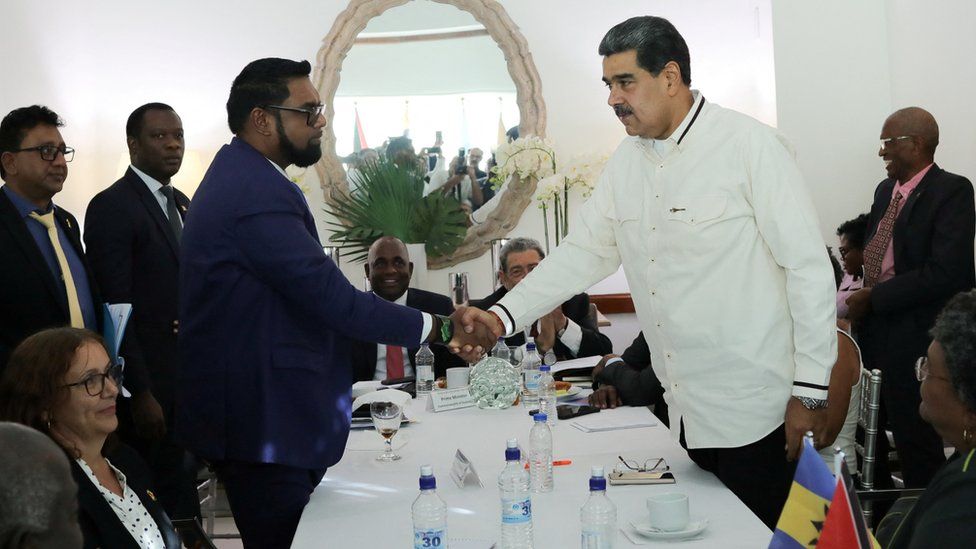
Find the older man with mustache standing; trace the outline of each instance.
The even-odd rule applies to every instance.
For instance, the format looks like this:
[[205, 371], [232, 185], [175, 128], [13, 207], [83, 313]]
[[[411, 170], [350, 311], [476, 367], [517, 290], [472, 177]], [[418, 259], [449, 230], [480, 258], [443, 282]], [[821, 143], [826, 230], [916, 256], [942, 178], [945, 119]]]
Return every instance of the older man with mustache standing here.
[[788, 494], [803, 433], [811, 429], [822, 445], [828, 378], [836, 356], [834, 281], [814, 209], [788, 143], [774, 130], [746, 116], [709, 103], [699, 91], [691, 89], [690, 58], [685, 40], [669, 22], [657, 17], [635, 17], [612, 28], [599, 45], [610, 104], [630, 136], [618, 147], [568, 238], [526, 278], [486, 313], [470, 309], [465, 320], [484, 322], [497, 332], [511, 333], [623, 266], [651, 354], [652, 368], [665, 389], [672, 434], [699, 466], [713, 473], [772, 529]]

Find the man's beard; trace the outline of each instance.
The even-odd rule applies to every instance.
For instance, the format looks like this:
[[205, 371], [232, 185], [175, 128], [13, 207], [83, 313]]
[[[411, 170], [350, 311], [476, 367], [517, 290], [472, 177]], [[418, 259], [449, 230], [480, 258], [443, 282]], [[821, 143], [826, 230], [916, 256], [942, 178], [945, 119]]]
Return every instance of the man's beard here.
[[321, 157], [322, 152], [319, 145], [308, 144], [304, 149], [300, 149], [294, 145], [286, 135], [280, 120], [277, 127], [281, 149], [289, 163], [304, 168], [316, 163]]

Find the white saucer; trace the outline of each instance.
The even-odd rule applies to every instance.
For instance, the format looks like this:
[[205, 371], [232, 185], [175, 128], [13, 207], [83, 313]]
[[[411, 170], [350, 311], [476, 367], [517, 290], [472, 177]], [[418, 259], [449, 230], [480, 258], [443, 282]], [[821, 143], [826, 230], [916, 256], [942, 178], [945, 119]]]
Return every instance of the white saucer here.
[[582, 391], [582, 388], [578, 386], [573, 386], [564, 393], [560, 395], [557, 392], [557, 400], [570, 400], [574, 398], [578, 394]]
[[652, 539], [667, 540], [684, 539], [696, 536], [705, 530], [708, 524], [708, 519], [704, 518], [690, 521], [685, 529], [677, 531], [669, 531], [661, 530], [650, 525], [649, 519], [643, 518], [630, 521], [631, 526], [641, 535]]

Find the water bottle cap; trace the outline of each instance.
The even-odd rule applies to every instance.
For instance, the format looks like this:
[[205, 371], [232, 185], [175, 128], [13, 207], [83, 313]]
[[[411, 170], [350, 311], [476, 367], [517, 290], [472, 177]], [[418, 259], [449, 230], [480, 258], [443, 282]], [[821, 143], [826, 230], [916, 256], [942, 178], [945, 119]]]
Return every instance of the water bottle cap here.
[[551, 365], [544, 363], [540, 365], [540, 371], [543, 372], [550, 372], [551, 370]]
[[504, 336], [499, 336], [497, 339], [498, 342], [504, 342], [505, 340]]
[[591, 477], [589, 480], [589, 487], [590, 491], [606, 491], [606, 478], [602, 477]]
[[519, 461], [521, 457], [520, 449], [518, 448], [517, 439], [510, 439], [507, 443], [507, 447], [505, 451], [505, 457], [506, 461]]
[[598, 477], [602, 478], [604, 475], [604, 466], [595, 465], [591, 467], [591, 477]]
[[536, 350], [536, 346], [535, 343], [530, 341], [526, 345], [527, 350], [530, 351], [534, 351]]
[[420, 472], [421, 476], [433, 476], [433, 472], [432, 467], [431, 465], [422, 465], [420, 469]]
[[518, 448], [518, 443], [516, 438], [512, 438], [507, 440], [507, 448]]
[[546, 422], [548, 418], [546, 413], [540, 412], [534, 415], [534, 421], [537, 422]]

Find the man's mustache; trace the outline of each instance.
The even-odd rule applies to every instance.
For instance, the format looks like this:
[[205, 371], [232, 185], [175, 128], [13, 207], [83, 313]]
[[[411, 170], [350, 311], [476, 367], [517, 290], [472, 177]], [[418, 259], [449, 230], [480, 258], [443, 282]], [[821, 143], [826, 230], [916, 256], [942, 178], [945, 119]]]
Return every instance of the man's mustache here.
[[613, 109], [617, 117], [622, 117], [628, 115], [633, 114], [632, 109], [626, 106], [622, 105], [614, 105]]

